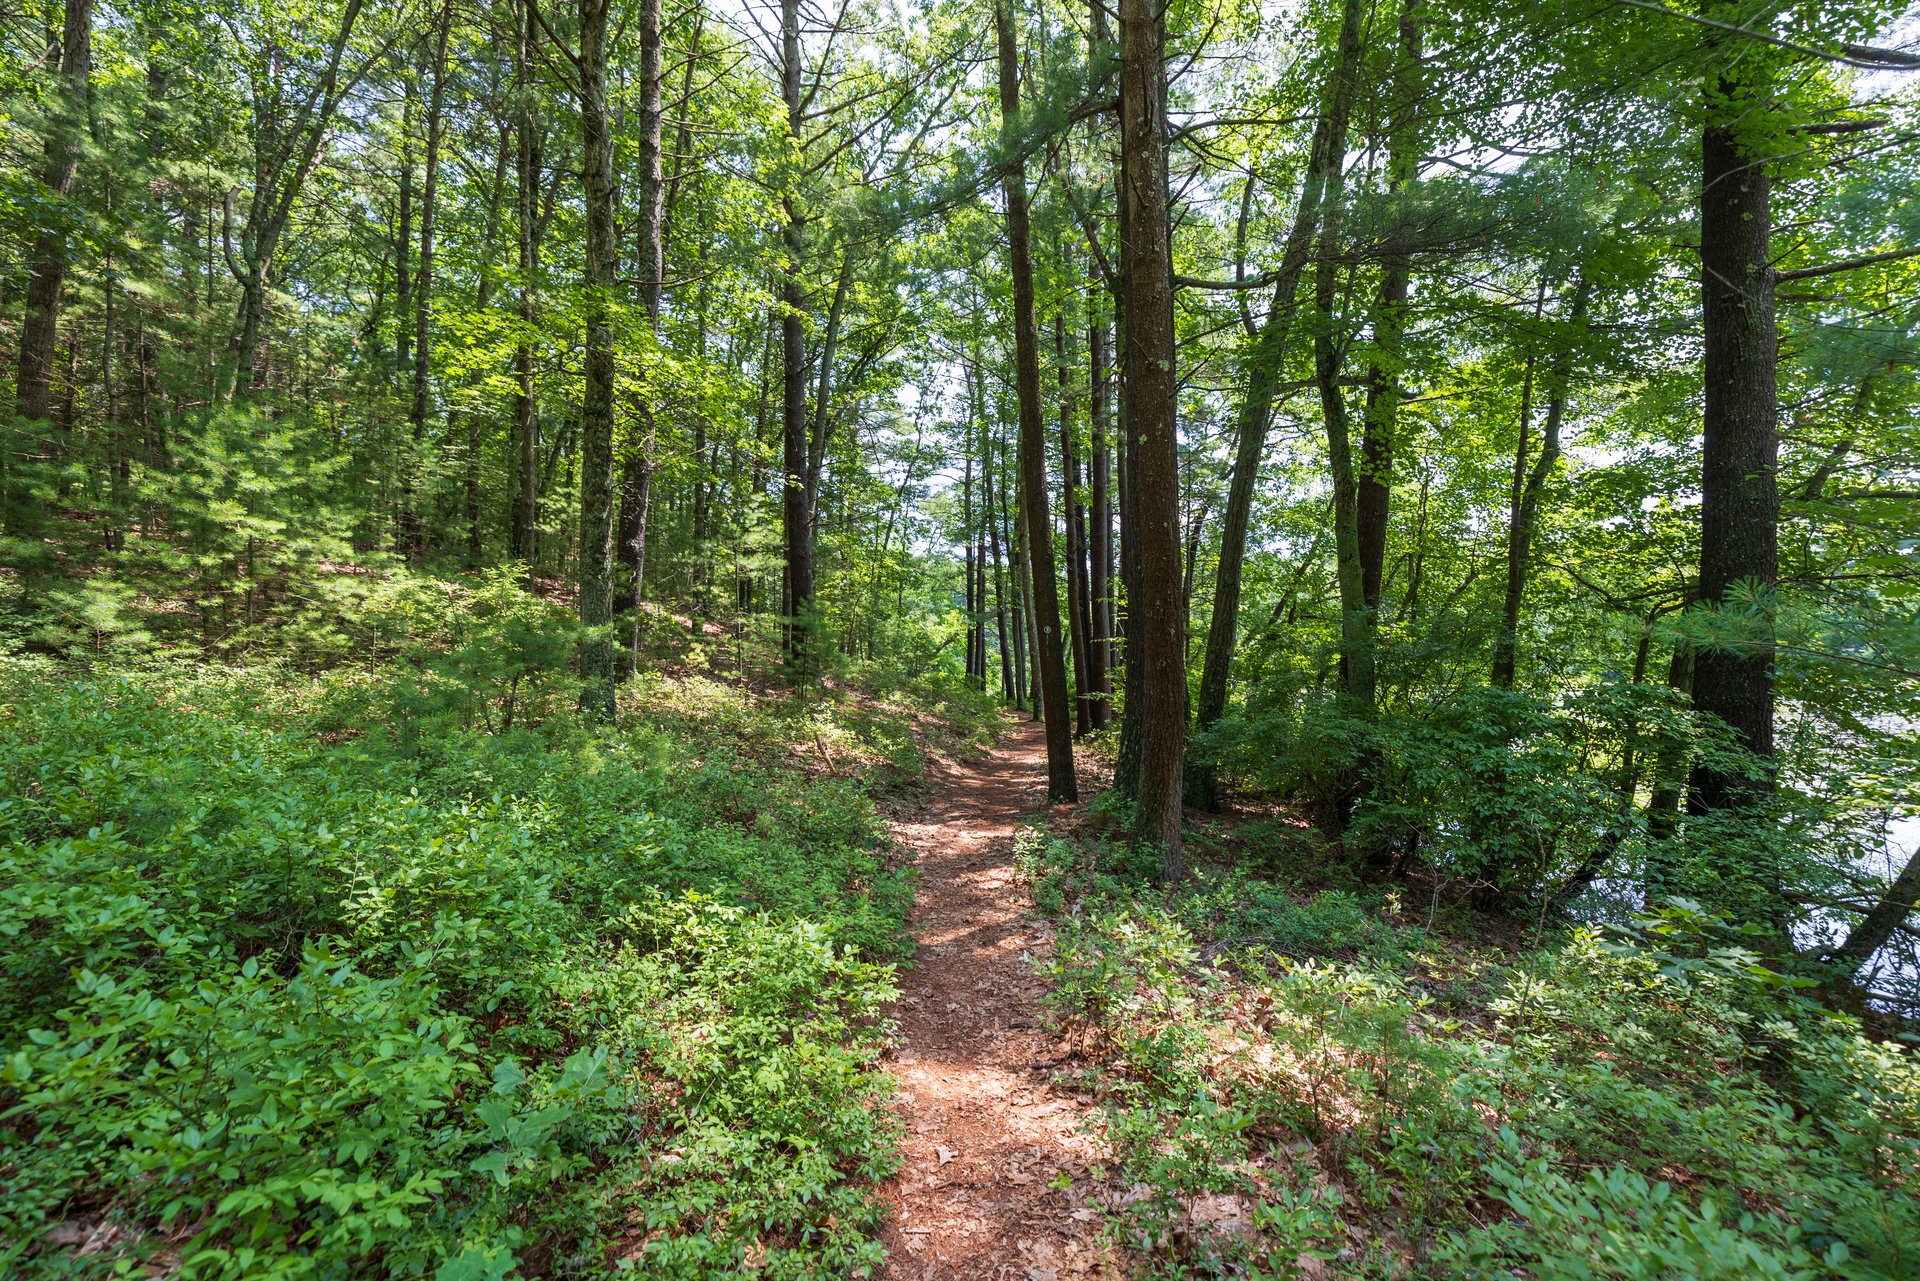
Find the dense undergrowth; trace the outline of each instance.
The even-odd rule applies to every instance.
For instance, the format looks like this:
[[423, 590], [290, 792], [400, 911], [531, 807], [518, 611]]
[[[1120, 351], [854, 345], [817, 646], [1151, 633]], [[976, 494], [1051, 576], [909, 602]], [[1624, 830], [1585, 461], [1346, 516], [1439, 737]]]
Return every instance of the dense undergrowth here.
[[1153, 887], [1151, 863], [1093, 835], [1098, 823], [1060, 835], [1034, 827], [1021, 835], [1021, 864], [1043, 909], [1058, 918], [1053, 1013], [1085, 1064], [1079, 1086], [1099, 1095], [1124, 1192], [1107, 1211], [1108, 1230], [1154, 1276], [1489, 1278], [1899, 1278], [1920, 1274], [1920, 1076], [1909, 1047], [1864, 1038], [1857, 1023], [1807, 1002], [1718, 920], [1682, 900], [1643, 920], [1635, 933], [1536, 930], [1502, 947], [1478, 924], [1403, 904], [1397, 892], [1332, 889], [1301, 900], [1236, 870], [1206, 872], [1176, 892]]
[[568, 711], [566, 627], [550, 607], [496, 585], [469, 596], [383, 663], [322, 673], [151, 658], [94, 671], [21, 657], [0, 659], [0, 967], [0, 1275], [27, 1278], [111, 1275], [144, 1268], [199, 1278], [585, 1276], [628, 1270], [653, 1277], [842, 1275], [876, 1261], [874, 1187], [895, 1158], [878, 1055], [911, 884], [888, 860], [875, 794], [914, 783], [921, 758], [908, 712], [871, 698], [767, 699], [701, 678], [629, 682], [617, 730], [589, 730]]

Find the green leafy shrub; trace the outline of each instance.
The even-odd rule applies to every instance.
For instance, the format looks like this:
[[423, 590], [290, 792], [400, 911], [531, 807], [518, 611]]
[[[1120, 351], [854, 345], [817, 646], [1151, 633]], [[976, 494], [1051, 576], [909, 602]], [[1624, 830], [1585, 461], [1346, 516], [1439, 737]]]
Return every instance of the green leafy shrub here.
[[[0, 1270], [24, 1277], [102, 1275], [138, 1259], [192, 1277], [471, 1277], [640, 1270], [649, 1276], [812, 1275], [874, 1264], [875, 1191], [895, 1148], [877, 1060], [908, 893], [883, 861], [883, 828], [858, 778], [816, 779], [794, 769], [782, 717], [652, 685], [621, 732], [590, 735], [557, 708], [548, 733], [493, 724], [473, 709], [501, 696], [457, 656], [394, 681], [344, 674], [296, 685], [270, 670], [160, 664], [116, 676], [86, 676], [22, 659], [0, 664], [0, 973]], [[479, 611], [478, 629], [517, 626], [482, 593], [456, 606]], [[398, 706], [432, 733], [392, 732], [376, 714]], [[459, 697], [412, 705], [423, 671]]]

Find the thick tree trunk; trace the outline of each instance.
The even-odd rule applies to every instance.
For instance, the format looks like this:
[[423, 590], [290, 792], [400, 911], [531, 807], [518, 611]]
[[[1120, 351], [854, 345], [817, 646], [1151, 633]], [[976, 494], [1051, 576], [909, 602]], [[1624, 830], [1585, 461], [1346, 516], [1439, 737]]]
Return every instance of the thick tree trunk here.
[[[68, 248], [65, 236], [54, 220], [49, 218], [37, 233], [29, 250], [29, 273], [16, 374], [16, 404], [18, 416], [29, 421], [47, 420], [61, 300], [66, 275]], [[58, 90], [52, 94], [40, 181], [53, 204], [66, 200], [76, 179], [87, 126], [90, 92], [92, 0], [66, 0], [58, 68]]]
[[582, 459], [578, 580], [580, 621], [590, 631], [581, 648], [582, 709], [609, 722], [614, 718], [614, 644], [608, 629], [612, 620], [616, 499], [613, 446], [615, 367], [611, 322], [612, 298], [618, 258], [615, 235], [612, 139], [607, 108], [607, 27], [609, 0], [580, 0], [580, 93], [583, 149], [582, 168], [586, 229], [585, 270], [587, 301], [582, 410]]
[[1135, 843], [1160, 852], [1163, 880], [1170, 883], [1184, 878], [1181, 807], [1187, 706], [1179, 516], [1180, 486], [1178, 459], [1170, 204], [1166, 150], [1165, 12], [1154, 0], [1120, 0], [1119, 22], [1122, 53], [1119, 124], [1123, 161], [1122, 200], [1128, 215], [1122, 250], [1122, 280], [1128, 300], [1127, 370], [1135, 382], [1135, 465], [1133, 479], [1139, 519], [1134, 531], [1139, 543], [1139, 656], [1143, 706], [1139, 787], [1136, 799]]
[[[37, 507], [29, 495], [29, 483], [8, 453], [43, 452], [29, 443], [37, 438], [37, 425], [48, 420], [52, 371], [56, 353], [61, 299], [67, 271], [69, 246], [57, 219], [45, 220], [29, 247], [29, 272], [16, 373], [16, 413], [21, 421], [14, 430], [26, 433], [25, 449], [0, 450], [0, 527], [19, 535], [33, 532]], [[51, 204], [65, 201], [77, 177], [88, 120], [90, 93], [92, 0], [66, 0], [57, 73], [58, 87], [51, 100], [40, 182]]]
[[[1762, 127], [1748, 118], [1762, 113], [1759, 89], [1725, 78], [1711, 93], [1702, 147], [1701, 257], [1702, 261], [1704, 417], [1702, 451], [1701, 553], [1697, 600], [1718, 607], [1738, 585], [1765, 594], [1778, 579], [1778, 523], [1776, 391], [1777, 335], [1774, 314], [1774, 278], [1770, 260], [1770, 176], [1767, 156], [1753, 139]], [[1773, 751], [1772, 644], [1768, 641], [1738, 647], [1702, 647], [1694, 660], [1693, 706], [1726, 722], [1744, 747], [1765, 761]], [[1757, 801], [1771, 791], [1771, 782], [1696, 764], [1690, 782], [1689, 810], [1701, 813]]]
[[[1048, 500], [1028, 199], [1024, 163], [1009, 164], [1002, 179], [1015, 303], [1016, 390], [1018, 407], [1020, 504], [1025, 527], [1036, 641], [1035, 662], [1044, 714], [1048, 752], [1048, 797], [1052, 803], [1078, 800], [1072, 753], [1072, 734]], [[1019, 72], [1010, 0], [995, 0], [998, 72], [1003, 135], [1011, 138], [1020, 110]]]

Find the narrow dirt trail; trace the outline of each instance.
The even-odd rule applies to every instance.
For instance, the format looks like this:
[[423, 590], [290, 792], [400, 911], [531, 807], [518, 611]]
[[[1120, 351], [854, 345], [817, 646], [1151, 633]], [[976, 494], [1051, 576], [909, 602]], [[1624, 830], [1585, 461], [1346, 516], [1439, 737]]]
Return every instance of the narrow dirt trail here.
[[1028, 900], [1016, 882], [1012, 849], [1015, 827], [1045, 807], [1045, 755], [1043, 727], [1024, 721], [981, 762], [942, 765], [935, 771], [936, 797], [923, 815], [895, 825], [896, 838], [913, 851], [920, 878], [912, 921], [920, 943], [913, 966], [903, 973], [896, 1015], [904, 1038], [889, 1067], [899, 1083], [898, 1109], [906, 1125], [903, 1171], [884, 1190], [891, 1210], [881, 1236], [891, 1259], [880, 1275], [888, 1281], [1008, 1278], [1027, 1281], [1118, 1275], [1098, 1242], [1089, 1166], [1102, 1152], [1079, 1128], [1086, 1106], [1050, 1086], [1041, 1002], [1048, 987], [1029, 962], [1051, 939], [1051, 927], [1027, 918]]

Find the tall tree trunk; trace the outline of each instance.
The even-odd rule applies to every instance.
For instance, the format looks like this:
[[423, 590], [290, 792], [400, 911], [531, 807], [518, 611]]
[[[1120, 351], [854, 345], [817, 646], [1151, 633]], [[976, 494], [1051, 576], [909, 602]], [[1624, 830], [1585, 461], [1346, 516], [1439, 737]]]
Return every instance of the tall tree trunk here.
[[1374, 651], [1375, 622], [1367, 606], [1359, 557], [1357, 483], [1346, 402], [1340, 385], [1341, 359], [1335, 312], [1338, 284], [1347, 122], [1357, 86], [1361, 46], [1360, 0], [1346, 0], [1339, 40], [1340, 52], [1328, 152], [1330, 158], [1321, 218], [1321, 251], [1316, 267], [1314, 365], [1326, 432], [1334, 503], [1335, 550], [1341, 615], [1340, 646], [1346, 700], [1357, 715], [1372, 716], [1375, 690]]
[[[1589, 290], [1584, 275], [1576, 282], [1567, 320], [1572, 331], [1563, 336], [1551, 357], [1547, 378], [1547, 405], [1542, 431], [1542, 448], [1530, 471], [1525, 468], [1529, 415], [1523, 407], [1508, 530], [1506, 577], [1501, 628], [1497, 636], [1490, 680], [1497, 688], [1512, 689], [1516, 678], [1518, 626], [1529, 570], [1542, 493], [1561, 455], [1561, 430], [1571, 377], [1576, 332], [1586, 317]], [[1530, 405], [1533, 361], [1529, 358], [1529, 388], [1523, 396], [1523, 406]]]
[[[1223, 519], [1212, 610], [1195, 715], [1196, 730], [1207, 731], [1225, 715], [1238, 632], [1238, 619], [1248, 527], [1274, 401], [1284, 372], [1298, 288], [1310, 257], [1329, 167], [1339, 161], [1330, 148], [1335, 129], [1334, 116], [1344, 101], [1337, 88], [1354, 70], [1343, 61], [1331, 72], [1310, 147], [1307, 167], [1266, 317], [1245, 363], [1248, 386], [1236, 419], [1236, 452]], [[1195, 806], [1217, 810], [1219, 803], [1216, 765], [1210, 758], [1196, 757], [1189, 771], [1186, 793]], [[1344, 59], [1350, 51], [1343, 42], [1338, 55]], [[1344, 117], [1338, 128], [1344, 138]]]
[[[264, 135], [276, 114], [277, 101], [256, 99], [254, 106], [255, 181], [237, 256], [233, 247], [234, 190], [226, 192], [224, 249], [227, 268], [241, 288], [240, 310], [234, 347], [235, 360], [223, 390], [225, 398], [250, 397], [265, 388], [266, 366], [260, 355], [267, 305], [267, 292], [278, 244], [290, 220], [295, 202], [317, 162], [320, 147], [330, 133], [333, 116], [357, 77], [342, 82], [341, 65], [364, 6], [364, 0], [347, 0], [331, 41], [322, 80], [301, 108], [302, 133], [283, 147]], [[277, 95], [280, 83], [277, 77], [262, 81]]]
[[[1701, 257], [1702, 261], [1704, 417], [1702, 451], [1701, 553], [1697, 600], [1716, 608], [1738, 584], [1769, 593], [1778, 578], [1777, 422], [1774, 276], [1770, 261], [1770, 160], [1761, 141], [1767, 89], [1762, 71], [1749, 83], [1730, 71], [1710, 90], [1702, 146]], [[1737, 647], [1702, 647], [1695, 657], [1693, 707], [1727, 722], [1744, 748], [1769, 761], [1773, 751], [1773, 649], [1769, 638]], [[1696, 814], [1750, 803], [1770, 793], [1771, 782], [1697, 763], [1690, 779], [1689, 809]], [[1727, 50], [1728, 57], [1747, 52], [1744, 42]]]
[[1067, 548], [1068, 622], [1074, 666], [1076, 732], [1083, 735], [1093, 730], [1093, 691], [1090, 679], [1092, 637], [1089, 578], [1086, 561], [1086, 527], [1079, 497], [1081, 486], [1079, 459], [1074, 434], [1072, 392], [1076, 381], [1070, 359], [1064, 315], [1055, 313], [1054, 333], [1059, 397], [1059, 427], [1062, 464], [1063, 515]]
[[527, 564], [530, 587], [538, 553], [539, 433], [534, 366], [533, 335], [537, 318], [535, 277], [539, 238], [537, 215], [542, 164], [540, 140], [535, 133], [530, 65], [532, 34], [529, 0], [515, 0], [515, 93], [517, 258], [519, 326], [514, 349], [515, 391], [514, 407], [518, 486], [513, 507], [510, 540], [511, 555]]
[[[1655, 904], [1674, 888], [1671, 884], [1671, 859], [1665, 846], [1678, 830], [1680, 807], [1684, 797], [1687, 770], [1686, 741], [1682, 735], [1663, 731], [1656, 736], [1653, 750], [1651, 790], [1645, 816], [1650, 849], [1645, 868], [1643, 889], [1646, 903]], [[1696, 658], [1692, 646], [1684, 642], [1677, 644], [1671, 654], [1667, 679], [1668, 687], [1682, 697], [1690, 698]]]
[[[51, 375], [56, 353], [60, 305], [67, 271], [69, 247], [58, 218], [44, 219], [29, 248], [29, 272], [16, 373], [16, 412], [22, 422], [16, 430], [34, 434], [49, 415]], [[89, 117], [92, 0], [66, 0], [57, 68], [57, 89], [52, 99], [39, 182], [56, 206], [69, 196], [77, 175]], [[4, 512], [0, 512], [0, 527], [21, 534], [33, 531], [35, 505], [7, 450], [0, 450], [0, 497], [4, 497]]]
[[415, 289], [412, 377], [410, 412], [411, 451], [407, 463], [407, 498], [403, 509], [407, 522], [404, 554], [417, 559], [424, 550], [418, 476], [424, 452], [430, 398], [432, 293], [434, 265], [439, 159], [442, 144], [447, 50], [453, 18], [451, 2], [443, 5], [432, 72], [426, 123], [426, 144], [421, 196], [418, 268]]
[[[507, 171], [513, 139], [511, 127], [502, 120], [497, 126], [497, 149], [488, 201], [483, 246], [484, 262], [476, 288], [475, 311], [484, 315], [491, 305], [498, 279], [494, 265], [499, 234]], [[484, 543], [480, 474], [480, 446], [483, 415], [470, 408], [464, 414], [466, 422], [463, 488], [463, 500], [467, 525], [466, 540], [469, 567], [478, 568], [482, 562]]]
[[[636, 259], [642, 302], [650, 329], [657, 337], [662, 302], [664, 267], [665, 193], [663, 165], [662, 44], [661, 0], [639, 0], [639, 82]], [[638, 410], [643, 423], [642, 436], [631, 461], [633, 472], [630, 546], [632, 558], [630, 657], [634, 672], [639, 672], [645, 616], [644, 605], [648, 526], [658, 445], [656, 407], [642, 392]]]
[[[1014, 671], [1008, 624], [1008, 598], [1003, 567], [999, 520], [994, 487], [994, 456], [998, 451], [991, 439], [983, 416], [983, 512], [993, 573], [996, 634], [999, 651], [1003, 699], [1019, 707], [1020, 701]], [[976, 401], [976, 414], [982, 413]]]
[[416, 82], [410, 71], [402, 80], [402, 117], [400, 139], [397, 224], [394, 235], [395, 275], [395, 331], [396, 375], [411, 368], [414, 330], [413, 280], [415, 177], [413, 146], [415, 123]]
[[[1374, 322], [1376, 358], [1370, 367], [1357, 494], [1357, 526], [1363, 590], [1369, 609], [1379, 614], [1391, 500], [1392, 474], [1402, 386], [1403, 343], [1410, 292], [1411, 265], [1403, 208], [1397, 204], [1389, 232], [1389, 251], [1384, 260]], [[1405, 0], [1399, 23], [1399, 47], [1388, 127], [1388, 184], [1390, 196], [1402, 202], [1417, 176], [1422, 154], [1418, 129], [1418, 106], [1421, 89], [1421, 27], [1414, 0]]]
[[[1140, 556], [1138, 488], [1135, 481], [1137, 449], [1137, 380], [1133, 369], [1127, 291], [1122, 289], [1119, 304], [1118, 331], [1119, 447], [1115, 453], [1119, 501], [1119, 558], [1121, 585], [1117, 631], [1123, 665], [1122, 676], [1124, 696], [1113, 778], [1113, 790], [1129, 800], [1138, 796], [1143, 756], [1145, 700], [1142, 691], [1142, 665], [1140, 659]], [[1121, 244], [1127, 241], [1127, 204], [1123, 198], [1117, 208]]]
[[[809, 670], [814, 578], [813, 545], [807, 507], [807, 444], [806, 365], [803, 322], [804, 291], [801, 279], [804, 222], [798, 208], [798, 194], [790, 189], [783, 197], [783, 244], [785, 255], [781, 279], [783, 478], [782, 510], [786, 563], [784, 612], [788, 615], [784, 646], [789, 665], [802, 676]], [[797, 149], [804, 122], [802, 106], [798, 0], [782, 0], [782, 91], [789, 136]]]
[[[1021, 711], [1027, 708], [1030, 689], [1028, 600], [1030, 576], [1027, 571], [1021, 523], [1013, 519], [1004, 484], [999, 491], [1000, 525], [1006, 531], [1011, 575], [1011, 630], [1014, 649], [1014, 706]], [[1003, 475], [1005, 470], [1005, 453], [1003, 447], [1001, 454]]]
[[1091, 478], [1090, 483], [1091, 518], [1089, 539], [1091, 635], [1089, 651], [1089, 686], [1093, 696], [1092, 718], [1095, 729], [1106, 727], [1111, 709], [1110, 669], [1113, 622], [1111, 591], [1112, 526], [1108, 367], [1108, 330], [1099, 310], [1099, 292], [1089, 291], [1090, 408], [1089, 421]]
[[1135, 385], [1133, 485], [1139, 518], [1133, 533], [1139, 544], [1139, 662], [1143, 716], [1134, 842], [1161, 854], [1162, 879], [1170, 884], [1184, 877], [1181, 809], [1187, 704], [1179, 517], [1179, 482], [1170, 206], [1166, 149], [1165, 11], [1153, 0], [1120, 0], [1119, 23], [1122, 52], [1119, 123], [1126, 227], [1121, 249], [1123, 287], [1128, 300], [1126, 368]]
[[[19, 416], [32, 422], [48, 418], [60, 305], [67, 269], [68, 246], [58, 219], [48, 218], [36, 234], [29, 251], [29, 272], [16, 375], [16, 403]], [[66, 200], [76, 179], [87, 126], [90, 98], [90, 57], [92, 0], [66, 0], [56, 76], [58, 87], [52, 98], [39, 181], [54, 204]]]
[[614, 648], [608, 629], [612, 619], [616, 498], [613, 447], [615, 371], [611, 316], [618, 253], [615, 241], [613, 150], [607, 107], [607, 31], [609, 0], [580, 0], [580, 95], [583, 149], [582, 172], [586, 227], [585, 276], [587, 299], [584, 381], [581, 417], [582, 461], [579, 533], [579, 617], [589, 632], [581, 647], [582, 709], [610, 722], [615, 711]]
[[[1024, 162], [1009, 163], [1002, 180], [1015, 308], [1016, 389], [1019, 427], [1019, 499], [1025, 526], [1036, 642], [1035, 660], [1046, 727], [1048, 766], [1048, 797], [1051, 802], [1073, 802], [1078, 796], [1072, 753], [1072, 735], [1048, 500], [1028, 199]], [[1020, 111], [1019, 74], [1011, 0], [996, 0], [994, 13], [997, 36], [998, 76], [1003, 138], [1013, 138]]]

